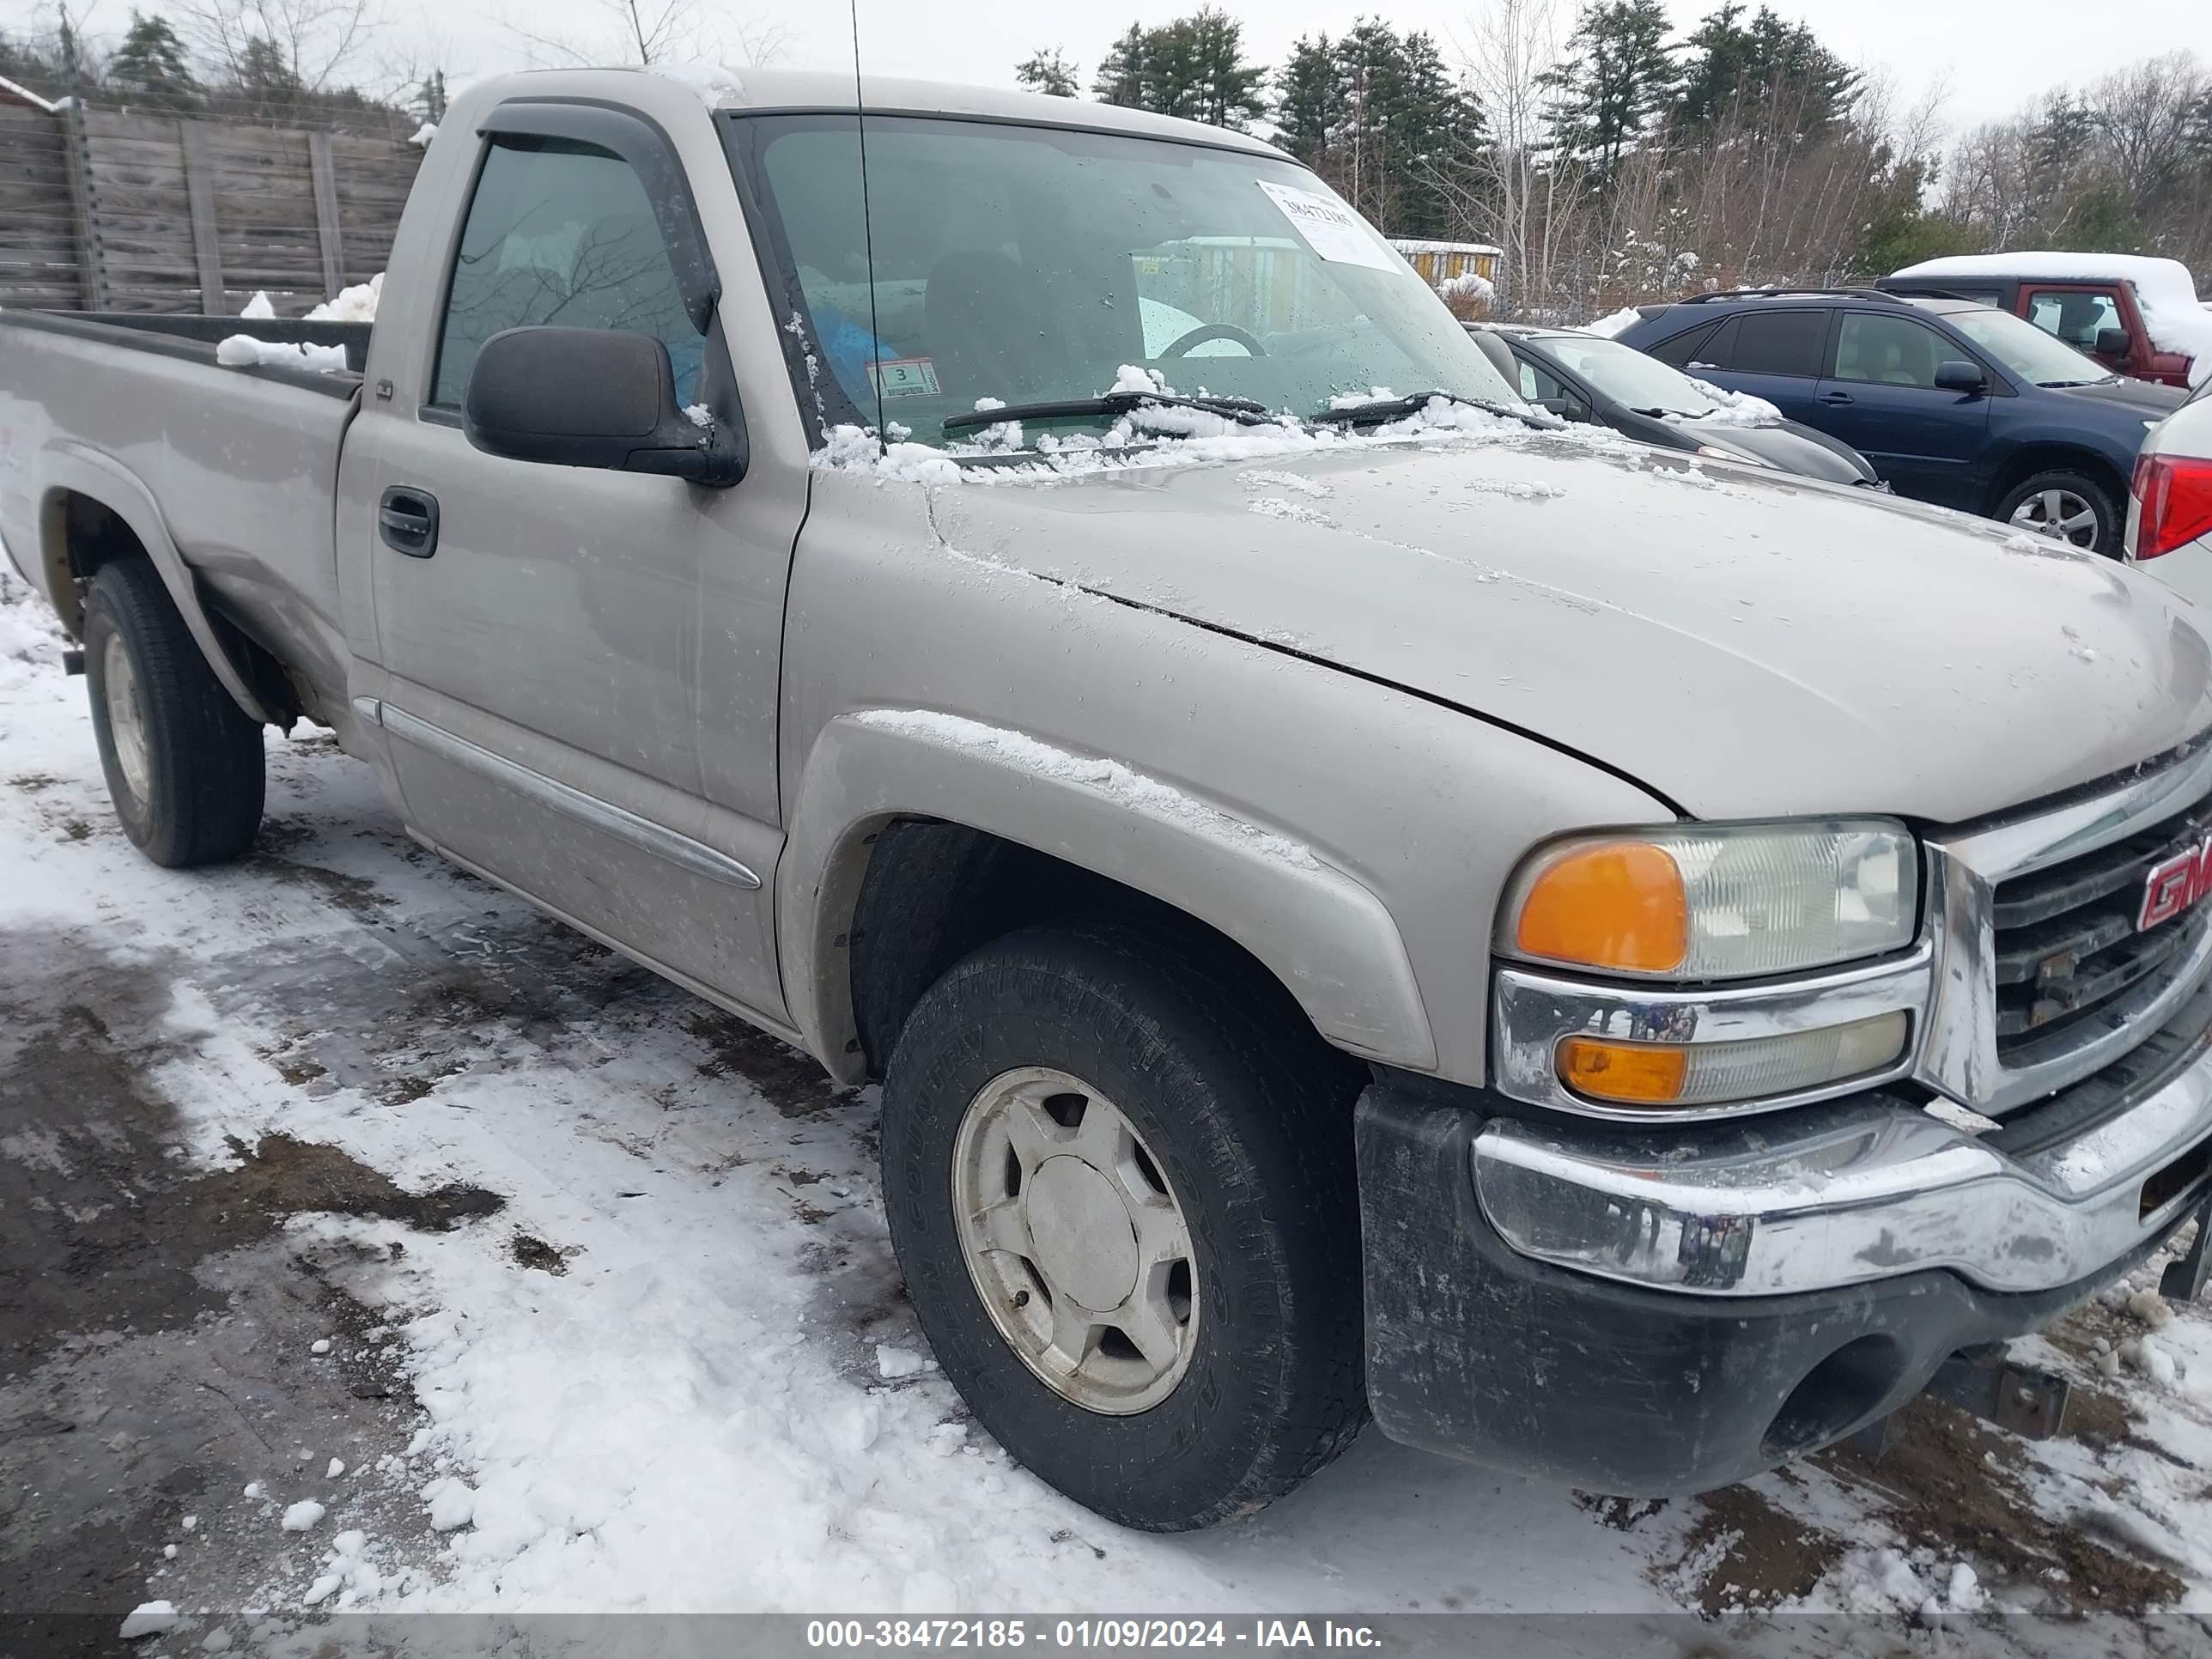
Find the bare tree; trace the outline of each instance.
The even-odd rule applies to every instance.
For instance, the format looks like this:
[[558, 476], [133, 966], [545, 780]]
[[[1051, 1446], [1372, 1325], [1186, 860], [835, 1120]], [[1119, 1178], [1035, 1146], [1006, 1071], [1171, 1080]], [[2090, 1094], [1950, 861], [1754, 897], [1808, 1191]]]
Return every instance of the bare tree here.
[[1470, 21], [1461, 66], [1489, 125], [1486, 137], [1462, 139], [1445, 163], [1437, 181], [1457, 220], [1503, 252], [1498, 312], [1505, 316], [1555, 303], [1557, 273], [1591, 183], [1586, 167], [1549, 156], [1547, 74], [1559, 62], [1564, 36], [1553, 0], [1497, 0], [1485, 14]]
[[532, 61], [542, 66], [651, 65], [690, 61], [734, 62], [758, 69], [777, 61], [787, 49], [787, 32], [782, 24], [725, 17], [706, 0], [593, 0], [599, 27], [579, 33], [547, 33], [509, 18], [505, 26], [524, 42]]
[[245, 89], [276, 89], [288, 81], [291, 88], [316, 94], [334, 88], [358, 65], [372, 36], [384, 21], [376, 0], [173, 0], [185, 37], [200, 58], [214, 68], [216, 79]]

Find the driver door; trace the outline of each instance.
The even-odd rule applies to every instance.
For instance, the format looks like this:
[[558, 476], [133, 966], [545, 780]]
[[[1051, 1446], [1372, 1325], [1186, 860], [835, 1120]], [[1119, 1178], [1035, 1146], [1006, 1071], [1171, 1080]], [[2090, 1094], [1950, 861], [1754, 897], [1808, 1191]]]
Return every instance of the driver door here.
[[520, 130], [511, 118], [484, 140], [429, 349], [365, 407], [349, 439], [347, 501], [370, 509], [349, 526], [352, 553], [368, 565], [383, 678], [380, 712], [410, 830], [447, 854], [697, 989], [781, 1018], [768, 881], [778, 848], [775, 718], [785, 580], [805, 489], [764, 471], [720, 490], [659, 476], [527, 463], [477, 450], [462, 430], [460, 408], [477, 349], [501, 329], [545, 324], [642, 331], [663, 341], [676, 372], [678, 404], [695, 398], [720, 343], [692, 325], [653, 196], [632, 159], [604, 145]]

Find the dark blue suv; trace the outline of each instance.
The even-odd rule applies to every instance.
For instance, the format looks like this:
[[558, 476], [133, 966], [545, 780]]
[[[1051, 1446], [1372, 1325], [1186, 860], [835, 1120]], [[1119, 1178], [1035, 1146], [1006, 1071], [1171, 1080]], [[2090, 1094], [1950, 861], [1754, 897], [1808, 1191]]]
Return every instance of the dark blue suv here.
[[2185, 399], [2178, 389], [2113, 376], [2101, 365], [2010, 313], [1971, 301], [1858, 289], [1729, 292], [1643, 309], [1641, 319], [1614, 337], [1690, 374], [1772, 401], [1784, 415], [1861, 451], [1899, 495], [1994, 518], [2117, 556], [2135, 457], [2147, 429]]

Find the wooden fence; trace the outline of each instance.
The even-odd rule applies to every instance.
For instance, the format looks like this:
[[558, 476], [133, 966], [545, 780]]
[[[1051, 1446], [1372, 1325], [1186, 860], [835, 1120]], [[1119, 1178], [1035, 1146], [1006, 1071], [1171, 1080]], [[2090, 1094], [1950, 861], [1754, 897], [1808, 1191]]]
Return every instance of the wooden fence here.
[[388, 139], [71, 107], [53, 113], [0, 103], [0, 305], [234, 314], [257, 289], [270, 291], [281, 314], [295, 314], [383, 269], [421, 151]]

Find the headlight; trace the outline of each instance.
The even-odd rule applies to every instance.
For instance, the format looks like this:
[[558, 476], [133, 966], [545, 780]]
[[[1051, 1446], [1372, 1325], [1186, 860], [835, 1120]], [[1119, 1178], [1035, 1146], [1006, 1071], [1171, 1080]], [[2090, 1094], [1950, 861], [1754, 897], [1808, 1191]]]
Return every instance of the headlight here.
[[1913, 839], [1902, 825], [1879, 819], [1773, 825], [1699, 826], [1575, 837], [1541, 849], [1523, 865], [1507, 890], [1497, 945], [1500, 955], [1635, 976], [1697, 981], [1779, 975], [1878, 956], [1910, 945], [1917, 925], [1917, 882]]

